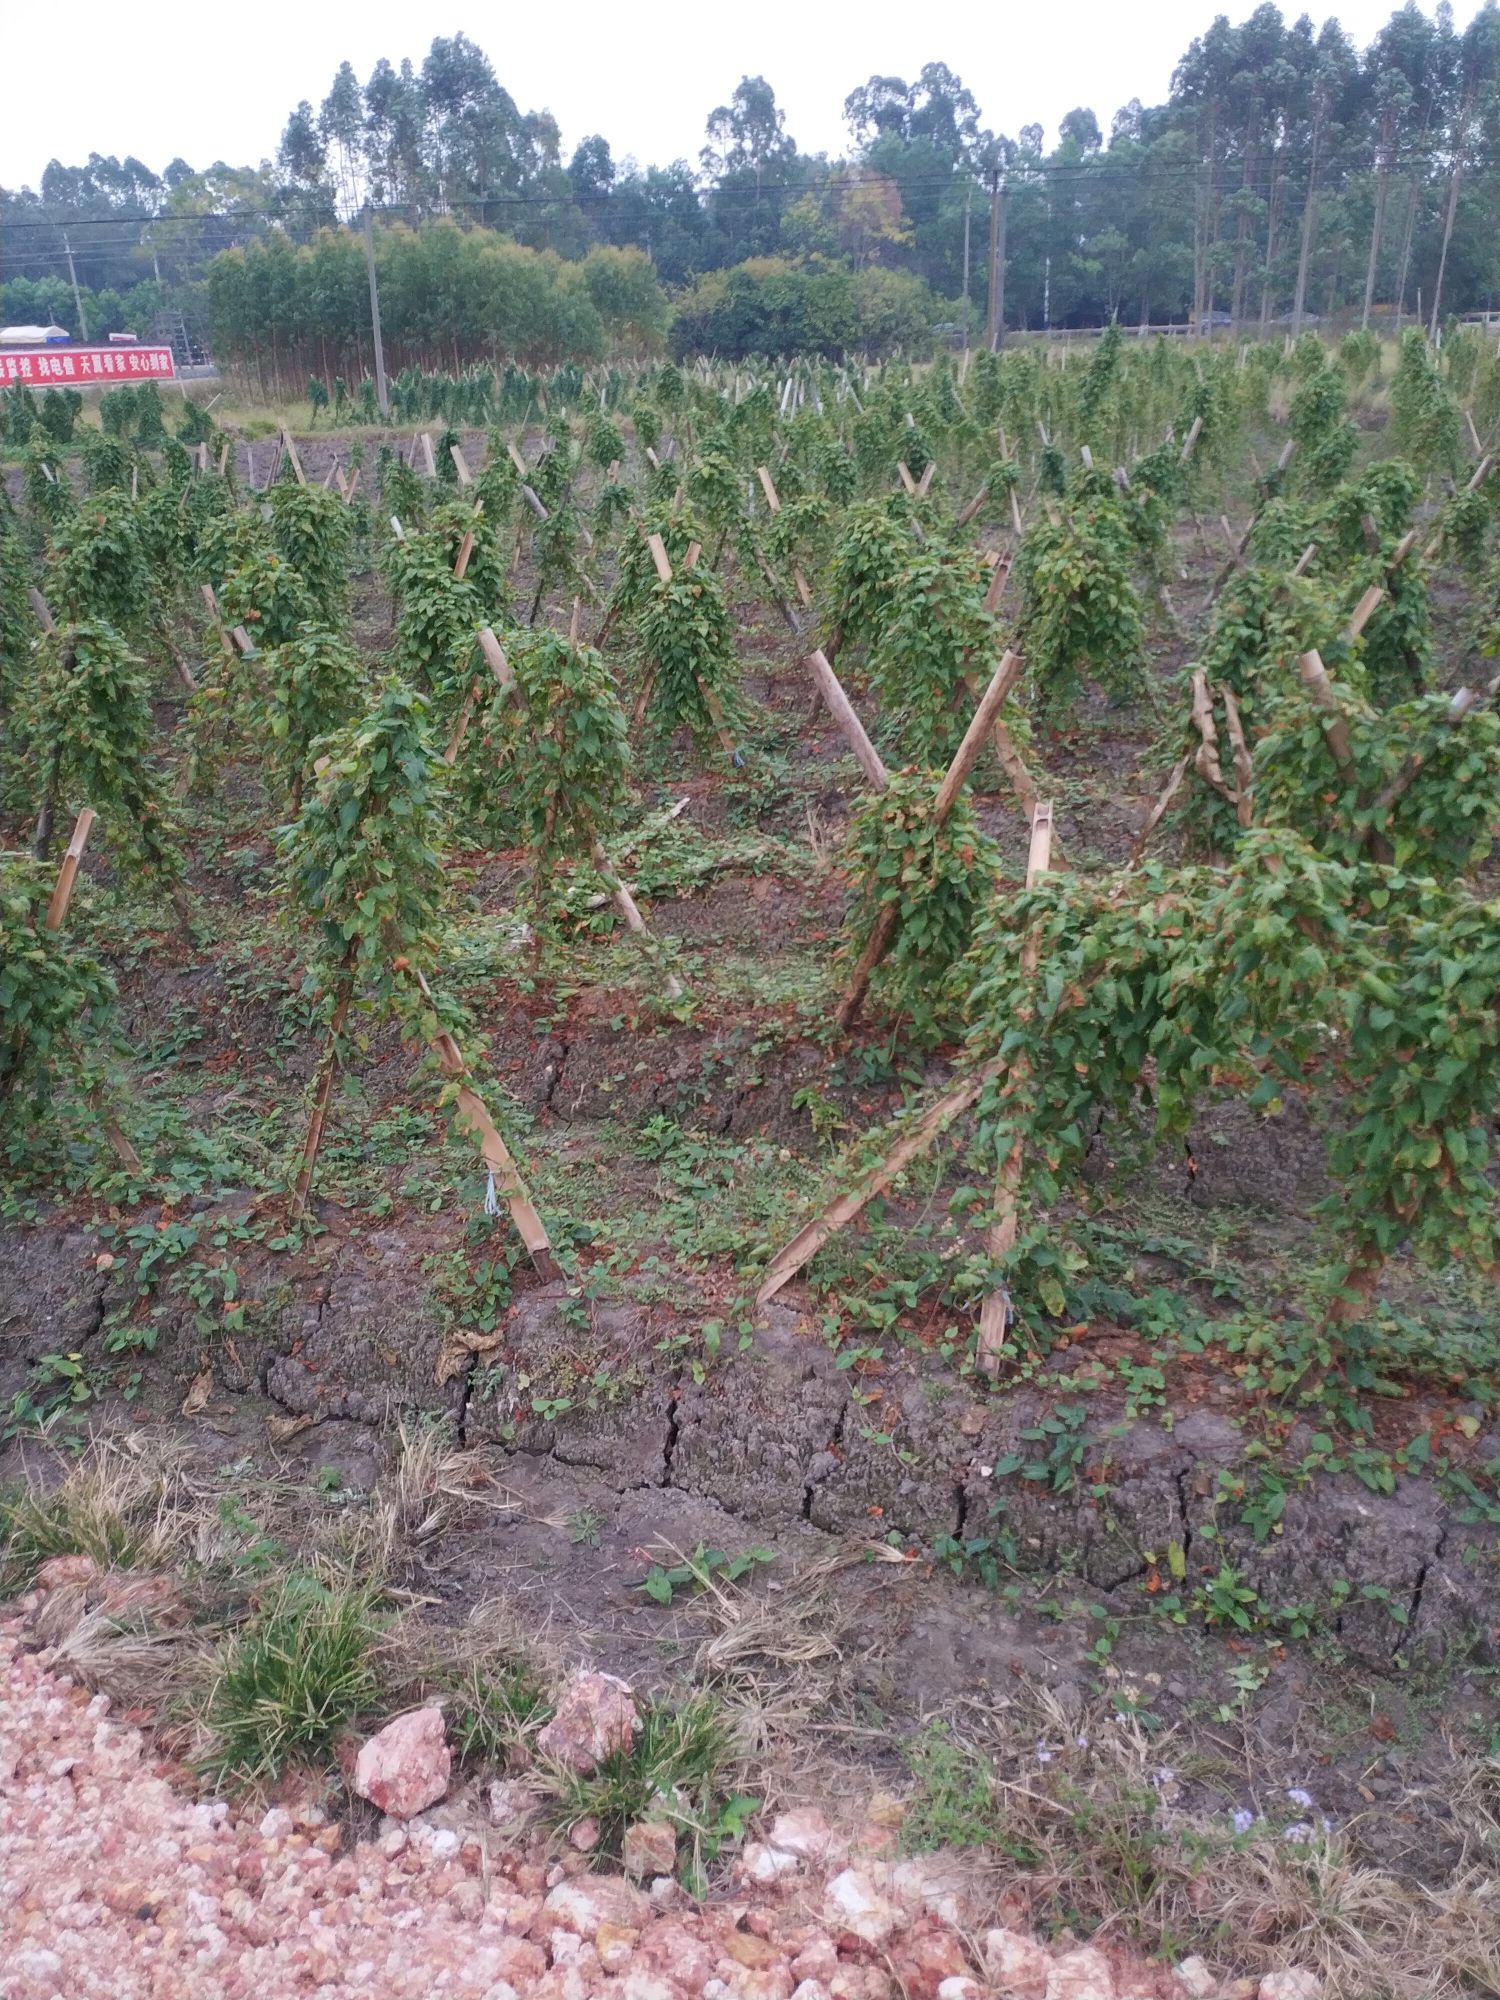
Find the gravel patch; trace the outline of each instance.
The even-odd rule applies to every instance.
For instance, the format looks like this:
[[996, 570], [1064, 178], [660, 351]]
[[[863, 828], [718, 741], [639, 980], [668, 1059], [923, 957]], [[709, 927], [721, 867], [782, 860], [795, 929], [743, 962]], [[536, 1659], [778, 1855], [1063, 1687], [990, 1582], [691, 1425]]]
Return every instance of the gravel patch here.
[[[421, 1816], [341, 1852], [343, 1833], [316, 1804], [283, 1805], [238, 1817], [226, 1801], [194, 1799], [140, 1730], [111, 1714], [111, 1703], [51, 1671], [47, 1653], [26, 1650], [24, 1627], [35, 1597], [0, 1615], [0, 2000], [367, 2000], [813, 2000], [1183, 2000], [1188, 1983], [1164, 1966], [1090, 1948], [1048, 1948], [1008, 1931], [976, 1934], [964, 1921], [960, 1884], [934, 1858], [902, 1862], [846, 1850], [816, 1814], [787, 1814], [742, 1857], [729, 1895], [696, 1907], [670, 1877], [639, 1887], [622, 1877], [588, 1873], [582, 1855], [540, 1859], [488, 1830], [464, 1832]], [[1196, 1992], [1253, 1997], [1253, 1982], [1204, 1983]]]

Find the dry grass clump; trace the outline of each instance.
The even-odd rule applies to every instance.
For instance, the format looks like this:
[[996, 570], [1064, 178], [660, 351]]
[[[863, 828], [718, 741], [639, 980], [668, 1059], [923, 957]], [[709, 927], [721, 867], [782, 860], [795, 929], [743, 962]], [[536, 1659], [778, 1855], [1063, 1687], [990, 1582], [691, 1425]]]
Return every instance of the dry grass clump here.
[[1134, 1717], [1107, 1709], [1067, 1710], [1046, 1690], [1029, 1689], [1001, 1711], [968, 1709], [956, 1723], [935, 1721], [907, 1750], [915, 1783], [903, 1835], [913, 1848], [986, 1846], [1005, 1862], [996, 1879], [1010, 1901], [1022, 1900], [1037, 1929], [1129, 1938], [1151, 1952], [1199, 1953], [1228, 1972], [1262, 1974], [1293, 1962], [1318, 1972], [1330, 2000], [1447, 2000], [1500, 1989], [1500, 1886], [1494, 1789], [1479, 1771], [1455, 1805], [1454, 1822], [1466, 1841], [1465, 1859], [1442, 1886], [1420, 1886], [1359, 1858], [1357, 1828], [1338, 1829], [1300, 1807], [1279, 1820], [1195, 1809], [1191, 1770], [1173, 1770], [1174, 1733], [1151, 1736]]
[[22, 1486], [0, 1494], [0, 1596], [28, 1588], [42, 1563], [56, 1555], [83, 1555], [103, 1569], [159, 1570], [172, 1566], [189, 1545], [201, 1516], [201, 1501], [189, 1483], [183, 1454], [158, 1441], [148, 1443], [127, 1437], [98, 1437], [51, 1484], [33, 1474]]

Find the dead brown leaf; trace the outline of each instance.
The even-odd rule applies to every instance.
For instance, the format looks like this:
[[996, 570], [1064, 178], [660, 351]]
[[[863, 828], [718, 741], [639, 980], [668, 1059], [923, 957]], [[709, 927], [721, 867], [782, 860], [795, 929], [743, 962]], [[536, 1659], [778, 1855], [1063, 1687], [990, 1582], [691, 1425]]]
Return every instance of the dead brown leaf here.
[[206, 1408], [213, 1385], [212, 1368], [207, 1368], [196, 1375], [191, 1384], [180, 1408], [180, 1414], [184, 1417], [193, 1417], [198, 1415]]

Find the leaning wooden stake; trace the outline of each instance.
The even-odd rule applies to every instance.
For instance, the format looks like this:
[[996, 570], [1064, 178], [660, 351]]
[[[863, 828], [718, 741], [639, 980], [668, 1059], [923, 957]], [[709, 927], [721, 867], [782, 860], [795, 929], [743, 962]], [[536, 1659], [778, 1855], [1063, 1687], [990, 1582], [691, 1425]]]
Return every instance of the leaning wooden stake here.
[[875, 790], [883, 791], [889, 782], [887, 770], [863, 726], [832, 666], [822, 650], [818, 649], [808, 656], [805, 662], [828, 708], [866, 777]]
[[[1018, 1137], [1003, 1163], [997, 1181], [993, 1219], [985, 1234], [986, 1250], [991, 1266], [1003, 1267], [1015, 1246], [1018, 1229], [1020, 1187], [1025, 1155]], [[1003, 1281], [987, 1296], [981, 1309], [976, 1364], [990, 1374], [1004, 1353], [1012, 1305]], [[1028, 889], [1049, 869], [1051, 860], [1052, 804], [1043, 802], [1034, 813], [1026, 879]], [[1023, 946], [1022, 967], [1027, 978], [1035, 979], [1040, 947], [1034, 933]], [[1026, 1084], [1030, 1066], [1020, 1057], [1011, 1068], [1007, 1094]]]
[[[972, 718], [964, 738], [941, 783], [934, 802], [935, 824], [944, 823], [983, 749], [994, 722], [1021, 672], [1021, 660], [1014, 652], [1005, 653]], [[899, 902], [884, 904], [834, 1015], [838, 1026], [846, 1031], [858, 1017], [873, 974], [894, 942], [899, 925]]]
[[[78, 813], [44, 919], [44, 926], [50, 933], [62, 929], [70, 906], [83, 853], [96, 818], [94, 810], [85, 806]], [[86, 1102], [98, 1115], [108, 1143], [128, 1172], [138, 1177], [144, 1176], [143, 1163], [131, 1142], [117, 1122], [101, 1109], [102, 1090], [97, 1087], [88, 1093]], [[24, 1045], [25, 1029], [17, 1037], [17, 1049]]]
[[767, 1302], [838, 1232], [854, 1220], [873, 1199], [882, 1193], [914, 1160], [926, 1152], [946, 1128], [974, 1102], [987, 1082], [1000, 1073], [1002, 1065], [994, 1060], [965, 1077], [936, 1100], [896, 1142], [876, 1167], [853, 1188], [837, 1196], [771, 1260], [756, 1296], [759, 1304]]
[[313, 1106], [291, 1205], [291, 1221], [299, 1224], [306, 1211], [338, 1066], [340, 1043], [353, 995], [352, 963], [355, 947], [351, 944], [345, 956], [334, 992], [334, 1006], [329, 1035], [315, 1085]]
[[[500, 1198], [504, 1201], [538, 1276], [549, 1283], [563, 1275], [552, 1251], [549, 1235], [486, 1105], [468, 1081], [467, 1067], [455, 1038], [445, 1030], [437, 1030], [430, 1042], [445, 1075], [458, 1081], [456, 1104], [458, 1126], [474, 1135]], [[416, 974], [424, 998], [431, 1004], [433, 997], [424, 976]]]
[[61, 928], [70, 904], [83, 852], [96, 817], [94, 810], [85, 806], [78, 813], [73, 830], [45, 916], [45, 929], [55, 932]]
[[[643, 918], [631, 890], [610, 864], [602, 842], [595, 838], [591, 847], [591, 858], [596, 871], [605, 883], [617, 908], [631, 932], [658, 948], [658, 942]], [[664, 978], [664, 990], [669, 1000], [676, 1001], [685, 997], [685, 989], [679, 979], [669, 969]]]
[[[699, 691], [725, 754], [735, 763], [740, 762], [740, 752], [727, 723], [718, 694], [698, 675]], [[674, 572], [661, 534], [651, 533], [645, 538], [660, 581], [667, 584], [672, 583]], [[648, 669], [633, 721], [633, 727], [639, 728], [656, 671], [653, 663]], [[693, 569], [701, 551], [701, 544], [694, 543], [684, 557], [684, 568]]]

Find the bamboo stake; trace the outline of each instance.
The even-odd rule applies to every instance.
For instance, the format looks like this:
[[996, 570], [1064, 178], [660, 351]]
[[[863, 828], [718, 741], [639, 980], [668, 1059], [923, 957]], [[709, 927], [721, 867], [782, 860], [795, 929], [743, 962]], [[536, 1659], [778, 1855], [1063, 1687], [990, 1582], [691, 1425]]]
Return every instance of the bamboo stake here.
[[[610, 864], [602, 842], [595, 837], [591, 849], [591, 858], [596, 871], [605, 882], [616, 906], [630, 931], [657, 946], [657, 941], [641, 914], [631, 890]], [[668, 970], [664, 980], [664, 990], [668, 999], [675, 1002], [685, 997], [685, 989], [677, 976]]]
[[305, 485], [307, 482], [295, 444], [287, 427], [283, 426], [281, 430], [281, 439], [282, 449], [292, 466], [295, 479], [299, 485]]
[[1345, 635], [1346, 639], [1352, 643], [1362, 633], [1369, 621], [1386, 597], [1383, 587], [1371, 585], [1363, 594], [1351, 616]]
[[208, 609], [208, 616], [214, 620], [214, 629], [218, 634], [218, 641], [230, 659], [234, 658], [234, 641], [224, 629], [224, 623], [218, 611], [218, 599], [211, 584], [198, 584], [198, 591]]
[[[468, 1079], [467, 1066], [454, 1036], [438, 1028], [429, 1039], [444, 1074], [459, 1081], [456, 1103], [458, 1129], [470, 1131], [478, 1141], [481, 1154], [539, 1277], [547, 1283], [563, 1276], [552, 1250], [550, 1237], [488, 1109]], [[416, 974], [424, 998], [431, 1004], [432, 994], [423, 974]]]
[[989, 495], [989, 487], [987, 482], [960, 513], [956, 521], [956, 528], [961, 529], [967, 526], [977, 515], [983, 506]]
[[1325, 716], [1323, 726], [1331, 752], [1342, 771], [1349, 772], [1354, 764], [1346, 717], [1334, 691], [1320, 654], [1314, 649], [1299, 657], [1298, 663], [1299, 673], [1315, 704]]
[[1139, 863], [1150, 836], [1161, 821], [1180, 788], [1193, 755], [1190, 749], [1184, 753], [1173, 768], [1167, 782], [1138, 834], [1131, 853], [1132, 864]]
[[[78, 814], [44, 920], [46, 930], [56, 932], [61, 929], [69, 909], [83, 852], [96, 819], [94, 809], [84, 806]], [[137, 1151], [116, 1120], [101, 1109], [98, 1100], [101, 1093], [97, 1089], [89, 1093], [87, 1103], [99, 1116], [108, 1143], [128, 1172], [138, 1177], [144, 1176], [144, 1166]]]
[[1253, 763], [1232, 689], [1226, 683], [1221, 690], [1225, 711], [1227, 732], [1229, 736], [1236, 774], [1236, 789], [1235, 800], [1238, 823], [1243, 827], [1251, 826], [1253, 814]]
[[97, 816], [92, 809], [85, 806], [78, 813], [73, 830], [45, 916], [45, 929], [55, 932], [61, 928], [70, 905], [83, 852]]
[[818, 649], [808, 656], [805, 662], [829, 710], [871, 786], [877, 791], [883, 791], [889, 782], [887, 770], [863, 726], [834, 670], [822, 650]]
[[[1020, 1185], [1024, 1163], [1024, 1149], [1018, 1137], [1001, 1166], [996, 1188], [994, 1219], [986, 1231], [986, 1250], [991, 1266], [1003, 1266], [1015, 1247], [1018, 1230]], [[1003, 1353], [1012, 1309], [1008, 1290], [1002, 1281], [988, 1294], [981, 1309], [976, 1358], [978, 1367], [992, 1374]], [[1032, 825], [1025, 887], [1032, 888], [1051, 863], [1052, 804], [1039, 804]], [[1027, 939], [1022, 952], [1022, 972], [1033, 981], [1038, 968], [1039, 941], [1034, 931]], [[1028, 1080], [1030, 1065], [1020, 1057], [1012, 1068], [1005, 1092], [1008, 1096]]]
[[[1022, 669], [1019, 656], [1007, 651], [984, 694], [934, 799], [934, 818], [937, 825], [944, 823], [984, 746], [994, 721]], [[873, 973], [891, 947], [899, 925], [899, 902], [890, 902], [882, 908], [835, 1013], [836, 1024], [846, 1031], [857, 1018]]]
[[328, 1040], [315, 1087], [313, 1107], [291, 1205], [291, 1221], [299, 1224], [306, 1209], [326, 1122], [339, 1056], [339, 1045], [352, 999], [353, 985], [352, 964], [356, 947], [351, 943], [346, 952], [334, 995], [334, 1008]]
[[945, 1129], [975, 1101], [987, 1082], [1000, 1073], [1002, 1065], [994, 1060], [971, 1073], [933, 1102], [868, 1175], [854, 1188], [839, 1195], [774, 1255], [755, 1297], [757, 1304], [766, 1304], [836, 1234], [849, 1224], [912, 1163], [928, 1150]]

